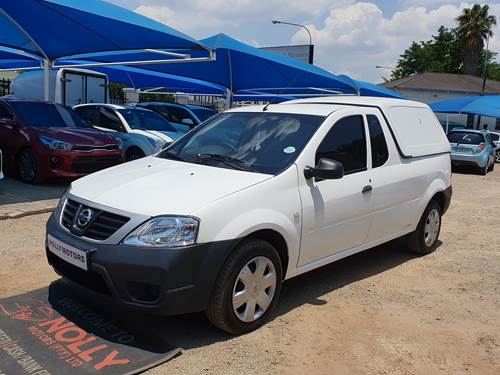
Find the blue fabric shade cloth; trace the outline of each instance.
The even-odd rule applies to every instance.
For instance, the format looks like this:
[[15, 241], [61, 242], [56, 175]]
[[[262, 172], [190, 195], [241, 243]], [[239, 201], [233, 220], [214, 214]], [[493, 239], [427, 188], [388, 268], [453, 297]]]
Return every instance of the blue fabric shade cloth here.
[[490, 96], [473, 96], [439, 102], [431, 105], [431, 109], [435, 112], [442, 113], [456, 113], [478, 115], [497, 118], [500, 119], [500, 95], [492, 95]]
[[202, 44], [190, 37], [167, 26], [136, 13], [100, 0], [1, 0], [0, 5], [0, 46], [8, 47], [28, 52], [52, 60], [77, 54], [110, 51], [138, 49], [156, 49], [199, 50], [205, 48]]

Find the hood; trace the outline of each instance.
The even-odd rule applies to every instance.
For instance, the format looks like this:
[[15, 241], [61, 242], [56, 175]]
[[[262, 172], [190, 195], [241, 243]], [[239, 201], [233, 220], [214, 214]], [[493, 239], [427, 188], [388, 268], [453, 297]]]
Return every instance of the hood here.
[[170, 214], [177, 215], [188, 215], [207, 204], [272, 177], [268, 175], [168, 160], [155, 157], [147, 157], [98, 172], [75, 181], [72, 185], [71, 194], [89, 201], [133, 213], [149, 216], [154, 216]]
[[175, 140], [181, 136], [180, 132], [178, 136], [177, 137], [177, 132], [173, 132], [161, 131], [150, 130], [134, 129], [134, 133], [141, 134], [150, 138], [157, 139], [159, 139], [165, 142], [169, 143]]
[[48, 128], [31, 128], [32, 132], [40, 136], [46, 136], [58, 140], [70, 143], [76, 145], [103, 146], [101, 145], [118, 144], [115, 138], [99, 130], [91, 128], [70, 128], [50, 127]]

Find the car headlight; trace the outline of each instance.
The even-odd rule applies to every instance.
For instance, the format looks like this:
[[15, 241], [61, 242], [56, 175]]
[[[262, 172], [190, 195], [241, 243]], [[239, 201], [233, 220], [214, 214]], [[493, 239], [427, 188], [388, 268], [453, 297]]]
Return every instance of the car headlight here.
[[72, 150], [73, 146], [72, 144], [45, 136], [40, 136], [40, 141], [48, 148], [52, 150], [64, 151], [68, 151]]
[[196, 240], [199, 224], [198, 220], [192, 217], [178, 216], [164, 216], [151, 219], [140, 226], [129, 234], [122, 242], [126, 245], [148, 247], [177, 247], [188, 246], [194, 244]]
[[163, 141], [159, 139], [155, 139], [151, 138], [148, 137], [148, 139], [151, 144], [155, 149], [159, 151], [162, 150], [166, 142]]

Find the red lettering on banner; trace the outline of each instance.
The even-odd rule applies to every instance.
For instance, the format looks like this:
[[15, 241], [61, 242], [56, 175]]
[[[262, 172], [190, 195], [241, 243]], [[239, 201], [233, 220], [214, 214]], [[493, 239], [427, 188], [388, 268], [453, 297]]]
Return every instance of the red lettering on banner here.
[[100, 370], [105, 367], [116, 365], [122, 365], [130, 363], [131, 362], [127, 359], [113, 359], [119, 354], [117, 351], [113, 350], [105, 359], [94, 366], [95, 370]]
[[91, 336], [84, 339], [82, 340], [68, 345], [67, 348], [76, 354], [81, 352], [82, 350], [79, 348], [82, 346], [88, 343], [92, 342], [96, 340], [96, 338], [95, 336]]
[[[83, 330], [73, 325], [73, 326], [62, 329], [55, 333], [54, 337], [57, 341], [62, 342], [74, 342], [79, 341], [86, 337], [87, 333]], [[66, 335], [68, 333], [76, 333], [76, 337], [75, 335], [73, 335], [69, 337]]]
[[94, 358], [89, 355], [92, 354], [96, 352], [104, 349], [108, 347], [109, 346], [105, 344], [101, 344], [86, 350], [77, 355], [87, 362], [92, 361]]
[[46, 321], [38, 324], [41, 328], [42, 327], [50, 325], [52, 326], [47, 329], [47, 333], [51, 333], [63, 328], [65, 328], [74, 325], [72, 322], [68, 322], [62, 325], [62, 323], [66, 321], [65, 317], [61, 317], [50, 321]]

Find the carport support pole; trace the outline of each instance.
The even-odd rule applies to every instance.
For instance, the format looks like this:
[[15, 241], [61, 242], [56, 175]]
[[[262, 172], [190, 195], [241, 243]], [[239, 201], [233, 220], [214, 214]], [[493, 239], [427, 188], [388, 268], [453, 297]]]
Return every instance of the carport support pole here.
[[231, 108], [232, 96], [232, 91], [229, 89], [226, 90], [225, 108], [226, 110]]
[[51, 83], [50, 76], [52, 64], [52, 61], [46, 59], [45, 61], [44, 59], [44, 100], [49, 102], [50, 98], [50, 91], [51, 87], [50, 83]]

